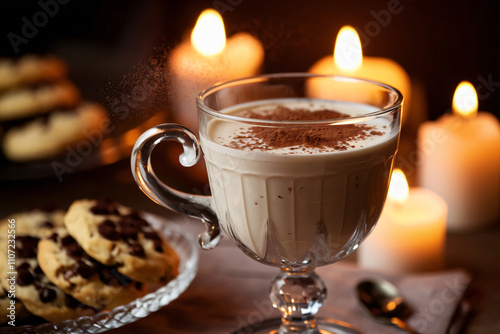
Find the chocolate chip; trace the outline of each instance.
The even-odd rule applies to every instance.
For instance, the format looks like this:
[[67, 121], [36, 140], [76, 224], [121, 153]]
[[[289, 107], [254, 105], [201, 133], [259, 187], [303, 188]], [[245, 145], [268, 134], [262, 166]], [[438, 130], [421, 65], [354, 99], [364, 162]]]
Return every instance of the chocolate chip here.
[[133, 227], [129, 226], [122, 226], [121, 229], [121, 233], [122, 239], [127, 240], [137, 240], [138, 236], [138, 230]]
[[134, 245], [130, 245], [130, 250], [129, 254], [137, 257], [144, 258], [146, 257], [144, 249], [140, 244], [132, 244]]
[[163, 247], [161, 238], [160, 238], [156, 232], [152, 231], [150, 232], [145, 232], [144, 235], [145, 238], [153, 241], [155, 250], [158, 252], [163, 253]]
[[77, 261], [77, 262], [74, 267], [75, 272], [81, 276], [86, 279], [92, 276], [95, 272], [95, 268], [92, 266], [88, 265], [82, 261]]
[[65, 295], [65, 301], [67, 306], [72, 309], [76, 309], [81, 306], [83, 306], [83, 304], [71, 296], [69, 295]]
[[84, 252], [80, 245], [78, 244], [74, 238], [69, 235], [67, 235], [61, 239], [61, 242], [62, 246], [65, 250], [68, 256], [78, 259], [84, 256]]
[[137, 212], [133, 212], [131, 213], [123, 216], [121, 220], [124, 223], [135, 227], [140, 230], [144, 227], [148, 227], [149, 225], [147, 221], [140, 217], [140, 216]]
[[120, 239], [120, 235], [117, 230], [114, 222], [110, 220], [105, 220], [98, 225], [98, 230], [99, 234], [105, 238], [112, 241], [116, 241]]
[[154, 245], [154, 248], [157, 252], [162, 253], [163, 253], [163, 246], [161, 240], [154, 239], [153, 241]]
[[76, 242], [74, 238], [72, 236], [68, 235], [61, 239], [61, 242], [62, 246], [67, 246], [71, 244], [76, 244]]
[[102, 199], [96, 202], [96, 203], [90, 210], [93, 214], [100, 215], [119, 215], [119, 212], [117, 208], [118, 204], [115, 202], [108, 199]]
[[136, 290], [140, 290], [138, 291], [142, 290], [143, 286], [144, 285], [140, 282], [135, 282], [135, 285], [134, 283]]
[[52, 241], [57, 243], [58, 241], [58, 234], [56, 233], [52, 233], [48, 238], [48, 240], [52, 240]]
[[30, 236], [17, 236], [16, 241], [17, 239], [17, 247], [16, 251], [17, 255], [21, 258], [36, 258], [37, 252], [37, 248], [39, 240], [39, 238]]
[[40, 266], [38, 265], [37, 265], [34, 270], [35, 274], [39, 275], [43, 275], [44, 274]]
[[54, 228], [54, 224], [53, 223], [49, 221], [46, 221], [38, 225], [41, 227], [44, 228]]
[[33, 248], [30, 247], [26, 248], [18, 246], [16, 250], [16, 254], [21, 258], [36, 258], [37, 250]]
[[47, 287], [44, 287], [39, 289], [39, 296], [40, 300], [44, 303], [48, 303], [54, 300], [56, 300], [55, 299], [57, 295], [55, 291], [55, 290], [52, 289]]
[[151, 240], [161, 240], [157, 233], [153, 231], [149, 231], [151, 232], [145, 232], [144, 235], [145, 238]]
[[28, 262], [25, 262], [21, 263], [18, 267], [17, 265], [17, 270], [22, 269], [27, 269], [31, 268], [31, 266]]
[[71, 244], [69, 244], [63, 247], [65, 250], [67, 255], [72, 258], [78, 259], [83, 257], [84, 255], [83, 249], [77, 244], [75, 243]]
[[31, 284], [34, 282], [35, 278], [31, 273], [29, 269], [30, 268], [22, 267], [18, 267], [16, 281], [20, 286], [26, 286]]
[[102, 283], [103, 282], [105, 284], [110, 286], [115, 285], [118, 280], [108, 268], [102, 268], [102, 269], [98, 271], [99, 277]]

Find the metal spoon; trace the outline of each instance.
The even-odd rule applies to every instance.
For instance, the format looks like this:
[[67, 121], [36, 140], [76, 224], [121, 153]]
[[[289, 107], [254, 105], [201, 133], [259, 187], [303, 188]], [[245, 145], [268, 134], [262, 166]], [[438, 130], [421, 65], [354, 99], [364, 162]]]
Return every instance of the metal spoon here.
[[418, 332], [405, 323], [401, 318], [402, 315], [405, 310], [403, 299], [396, 287], [388, 281], [379, 279], [380, 280], [366, 280], [359, 283], [356, 288], [359, 300], [365, 312], [377, 321], [382, 323], [394, 325], [412, 334], [418, 334]]

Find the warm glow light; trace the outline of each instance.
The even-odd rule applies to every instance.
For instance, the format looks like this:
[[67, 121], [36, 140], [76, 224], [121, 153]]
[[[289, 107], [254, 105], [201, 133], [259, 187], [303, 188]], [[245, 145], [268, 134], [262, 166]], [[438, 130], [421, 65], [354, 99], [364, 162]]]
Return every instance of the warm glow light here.
[[462, 116], [467, 117], [473, 117], [477, 114], [478, 108], [478, 99], [476, 91], [474, 87], [471, 83], [466, 81], [462, 81], [457, 87], [454, 94], [452, 106], [453, 112]]
[[396, 168], [393, 171], [388, 192], [388, 198], [394, 201], [401, 203], [405, 201], [408, 197], [409, 193], [409, 188], [407, 180], [402, 170]]
[[203, 55], [210, 56], [221, 53], [224, 49], [226, 44], [226, 40], [224, 24], [221, 15], [216, 11], [212, 9], [207, 9], [201, 13], [193, 30], [191, 36], [191, 43], [196, 50]]
[[391, 301], [386, 304], [386, 311], [392, 311], [399, 305], [396, 302], [392, 301]]
[[334, 54], [334, 61], [337, 67], [342, 70], [349, 71], [353, 71], [361, 67], [362, 63], [362, 51], [361, 44], [359, 36], [357, 32], [353, 27], [349, 26], [343, 26], [339, 32], [335, 43]]

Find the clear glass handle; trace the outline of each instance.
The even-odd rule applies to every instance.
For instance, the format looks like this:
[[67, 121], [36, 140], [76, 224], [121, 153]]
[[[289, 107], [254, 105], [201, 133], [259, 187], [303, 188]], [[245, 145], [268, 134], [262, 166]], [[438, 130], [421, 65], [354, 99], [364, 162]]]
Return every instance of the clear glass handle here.
[[207, 225], [207, 231], [199, 235], [198, 241], [203, 249], [209, 249], [214, 247], [218, 244], [220, 237], [220, 229], [217, 216], [211, 208], [211, 196], [204, 196], [185, 193], [170, 187], [161, 181], [154, 173], [151, 163], [151, 154], [156, 145], [163, 141], [176, 141], [182, 144], [184, 152], [179, 157], [180, 163], [185, 167], [189, 167], [195, 165], [201, 156], [201, 150], [199, 142], [193, 133], [186, 128], [176, 124], [161, 124], [146, 131], [139, 137], [134, 146], [131, 157], [131, 169], [135, 180], [141, 190], [151, 199], [157, 203], [171, 210], [201, 219]]

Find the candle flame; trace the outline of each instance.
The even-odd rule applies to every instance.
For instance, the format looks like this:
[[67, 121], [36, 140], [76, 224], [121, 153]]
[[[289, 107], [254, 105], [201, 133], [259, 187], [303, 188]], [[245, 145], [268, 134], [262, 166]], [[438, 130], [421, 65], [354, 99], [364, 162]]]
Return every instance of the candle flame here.
[[394, 201], [401, 203], [407, 199], [409, 195], [409, 188], [407, 180], [402, 170], [397, 168], [393, 170], [393, 171], [388, 192], [388, 198]]
[[466, 81], [462, 81], [457, 87], [454, 94], [452, 106], [453, 112], [466, 118], [473, 117], [477, 114], [478, 108], [478, 99], [476, 91], [474, 87], [471, 83]]
[[201, 13], [193, 30], [191, 36], [191, 45], [201, 54], [207, 56], [215, 55], [221, 53], [224, 49], [226, 44], [226, 40], [224, 24], [221, 15], [216, 11], [212, 9], [207, 9]]
[[363, 58], [361, 44], [359, 36], [357, 32], [353, 27], [349, 26], [343, 26], [340, 30], [337, 36], [336, 43], [335, 41], [334, 55], [333, 55], [335, 64], [339, 69], [347, 71], [353, 71], [358, 69], [362, 66], [362, 62]]

